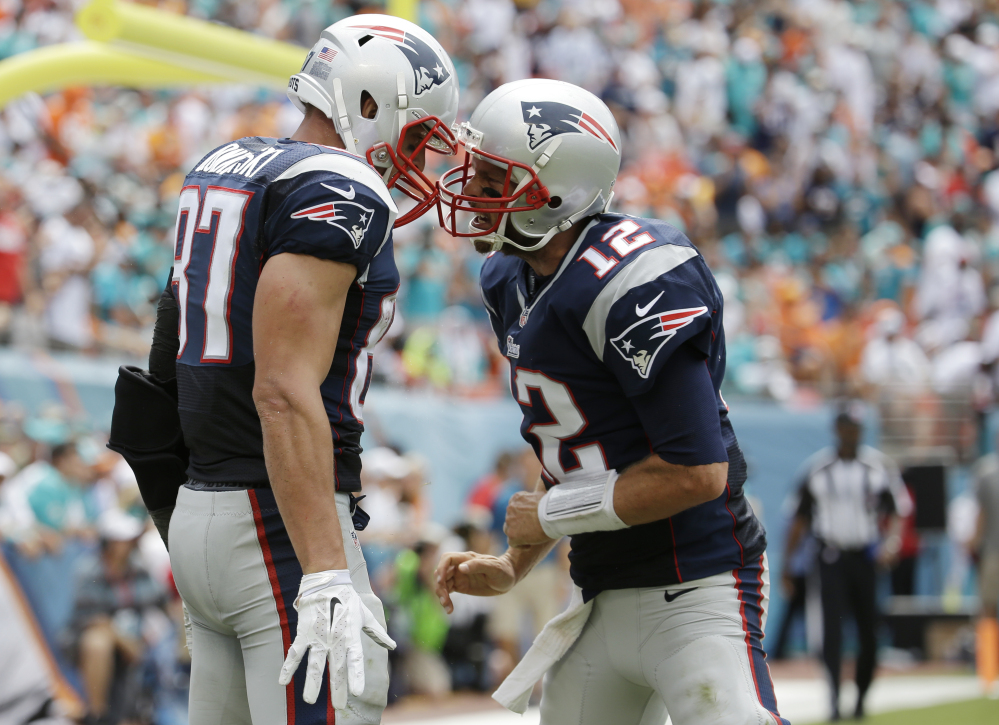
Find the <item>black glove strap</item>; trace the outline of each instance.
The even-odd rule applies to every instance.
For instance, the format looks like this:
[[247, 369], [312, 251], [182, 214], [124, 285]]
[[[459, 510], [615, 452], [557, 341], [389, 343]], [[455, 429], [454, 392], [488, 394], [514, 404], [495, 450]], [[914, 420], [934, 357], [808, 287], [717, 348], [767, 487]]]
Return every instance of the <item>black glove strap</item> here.
[[359, 502], [366, 497], [365, 495], [355, 496], [348, 492], [350, 504], [350, 512], [355, 531], [364, 531], [370, 520], [370, 515], [359, 507]]

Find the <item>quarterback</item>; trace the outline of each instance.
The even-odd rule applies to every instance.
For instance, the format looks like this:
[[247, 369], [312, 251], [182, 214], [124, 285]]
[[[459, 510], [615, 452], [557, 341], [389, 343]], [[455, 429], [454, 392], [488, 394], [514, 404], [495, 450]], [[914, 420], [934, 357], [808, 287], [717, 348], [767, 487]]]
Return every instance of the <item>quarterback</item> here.
[[[436, 190], [423, 174], [426, 149], [454, 154], [453, 124], [459, 98], [452, 60], [429, 34], [409, 22], [386, 16], [362, 14], [328, 27], [289, 83], [288, 96], [306, 115], [291, 139], [243, 138], [212, 151], [188, 174], [180, 196], [174, 273], [162, 304], [154, 349], [174, 351], [179, 418], [189, 455], [188, 482], [179, 490], [169, 524], [169, 549], [174, 575], [192, 623], [191, 725], [251, 724], [378, 723], [386, 703], [388, 637], [382, 605], [372, 592], [352, 521], [353, 494], [360, 490], [360, 436], [373, 347], [390, 326], [400, 279], [393, 257], [392, 228], [435, 206]], [[415, 207], [401, 219], [388, 188], [393, 187], [415, 199]]]
[[486, 97], [457, 135], [466, 152], [464, 164], [446, 173], [438, 184], [440, 222], [452, 235], [470, 238], [480, 252], [490, 252], [481, 272], [482, 296], [501, 350], [510, 362], [512, 392], [523, 411], [522, 433], [544, 465], [537, 491], [516, 494], [509, 504], [505, 528], [511, 548], [500, 558], [468, 552], [444, 555], [437, 570], [437, 593], [449, 611], [451, 592], [493, 596], [511, 589], [562, 536], [571, 536], [570, 571], [576, 591], [568, 610], [551, 621], [494, 698], [522, 712], [533, 684], [545, 674], [540, 716], [544, 725], [631, 725], [664, 723], [668, 713], [675, 725], [782, 723], [762, 645], [769, 587], [764, 533], [743, 494], [746, 466], [720, 392], [725, 366], [722, 296], [705, 261], [684, 235], [663, 222], [607, 212], [621, 159], [619, 130], [609, 109], [591, 93], [562, 82], [534, 79], [505, 84]]

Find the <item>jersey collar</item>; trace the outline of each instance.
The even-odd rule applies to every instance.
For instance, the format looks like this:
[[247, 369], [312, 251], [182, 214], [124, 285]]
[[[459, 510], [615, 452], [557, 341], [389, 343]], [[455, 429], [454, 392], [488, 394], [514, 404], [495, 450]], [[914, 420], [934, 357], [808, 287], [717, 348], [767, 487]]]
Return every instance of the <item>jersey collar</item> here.
[[576, 241], [564, 257], [556, 273], [550, 277], [546, 284], [538, 291], [530, 305], [526, 304], [525, 269], [528, 263], [520, 259], [520, 272], [517, 276], [517, 283], [518, 298], [522, 307], [519, 323], [521, 329], [526, 325], [531, 312], [537, 305], [543, 297], [554, 285], [557, 280], [567, 268], [575, 259], [580, 247], [584, 242], [590, 230], [599, 221], [599, 215], [595, 215], [582, 230]]

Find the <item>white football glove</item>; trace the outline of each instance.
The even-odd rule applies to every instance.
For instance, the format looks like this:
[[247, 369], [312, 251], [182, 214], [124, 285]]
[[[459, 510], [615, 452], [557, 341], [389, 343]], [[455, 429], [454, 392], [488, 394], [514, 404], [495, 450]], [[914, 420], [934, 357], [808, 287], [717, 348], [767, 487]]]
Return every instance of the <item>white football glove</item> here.
[[346, 708], [348, 687], [351, 694], [358, 696], [364, 691], [364, 661], [361, 638], [362, 630], [378, 644], [388, 649], [395, 649], [396, 644], [387, 634], [353, 589], [348, 570], [331, 570], [303, 576], [294, 606], [299, 615], [296, 636], [289, 650], [279, 676], [279, 685], [287, 686], [308, 649], [309, 655], [303, 698], [310, 705], [317, 701], [327, 658], [330, 665], [331, 700], [335, 709], [342, 710]]

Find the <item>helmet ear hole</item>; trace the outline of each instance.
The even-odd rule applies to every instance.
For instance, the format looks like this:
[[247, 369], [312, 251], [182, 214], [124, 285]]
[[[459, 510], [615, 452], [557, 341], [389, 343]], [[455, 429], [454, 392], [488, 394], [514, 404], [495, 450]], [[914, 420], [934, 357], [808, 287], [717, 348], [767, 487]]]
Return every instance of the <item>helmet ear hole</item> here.
[[551, 209], [556, 209], [561, 206], [562, 202], [562, 198], [558, 196], [554, 196], [549, 200], [548, 205]]
[[368, 119], [374, 119], [378, 113], [378, 105], [369, 92], [365, 90], [361, 92], [360, 104], [362, 117]]

